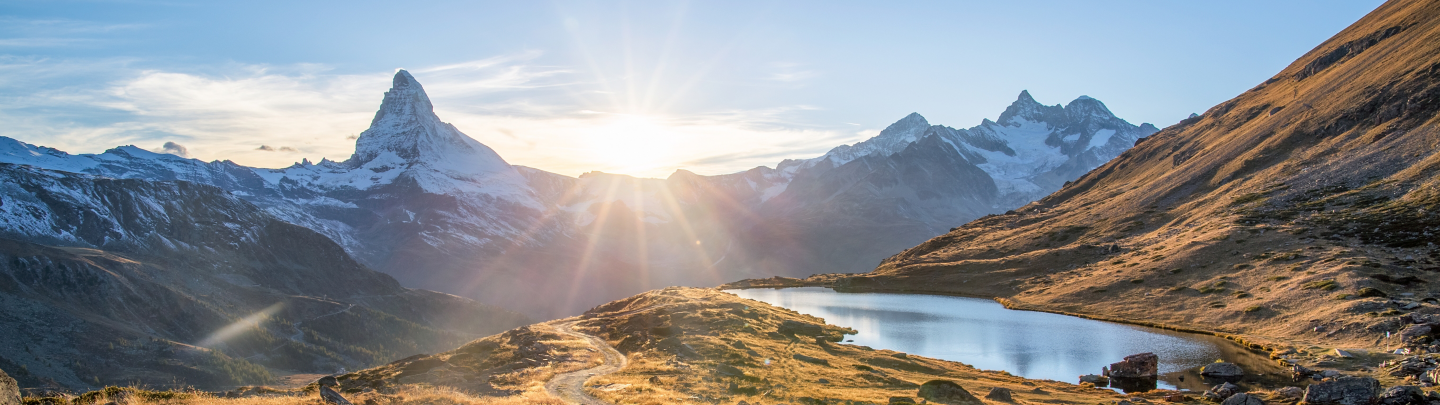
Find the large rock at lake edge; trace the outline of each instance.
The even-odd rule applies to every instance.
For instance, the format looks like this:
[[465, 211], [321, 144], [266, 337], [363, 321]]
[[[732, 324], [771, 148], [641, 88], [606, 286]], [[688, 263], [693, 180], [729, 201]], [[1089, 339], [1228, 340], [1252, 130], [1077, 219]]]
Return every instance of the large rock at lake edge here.
[[1201, 371], [1201, 376], [1220, 378], [1237, 378], [1243, 376], [1244, 373], [1242, 368], [1236, 364], [1225, 362], [1206, 364]]
[[819, 336], [824, 334], [823, 326], [814, 324], [790, 320], [786, 320], [777, 328], [779, 333], [787, 335], [814, 336]]
[[1111, 364], [1109, 367], [1109, 377], [1114, 378], [1146, 378], [1158, 376], [1158, 356], [1153, 353], [1141, 353], [1125, 357], [1123, 361]]
[[979, 405], [983, 404], [979, 399], [955, 382], [946, 380], [933, 380], [922, 384], [918, 391], [918, 396], [932, 402], [945, 404], [964, 405]]
[[0, 370], [0, 405], [20, 405], [21, 401], [21, 397], [17, 381], [9, 376], [2, 370]]
[[1368, 405], [1374, 403], [1381, 391], [1381, 386], [1376, 379], [1368, 377], [1343, 377], [1332, 380], [1324, 381], [1308, 386], [1302, 399], [1303, 403], [1314, 405]]

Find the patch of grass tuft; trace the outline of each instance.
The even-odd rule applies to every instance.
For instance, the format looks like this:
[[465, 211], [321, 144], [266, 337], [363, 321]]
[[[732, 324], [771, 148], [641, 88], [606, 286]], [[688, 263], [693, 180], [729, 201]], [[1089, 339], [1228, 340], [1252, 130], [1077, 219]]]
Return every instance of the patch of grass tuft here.
[[1333, 291], [1339, 288], [1339, 284], [1334, 280], [1321, 280], [1309, 282], [1302, 285], [1302, 289], [1317, 289], [1327, 291]]

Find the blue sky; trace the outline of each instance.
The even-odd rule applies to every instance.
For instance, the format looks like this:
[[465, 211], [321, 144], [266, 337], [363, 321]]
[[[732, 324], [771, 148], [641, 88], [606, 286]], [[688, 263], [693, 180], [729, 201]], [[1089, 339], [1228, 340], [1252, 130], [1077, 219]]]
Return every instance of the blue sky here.
[[80, 154], [129, 143], [155, 150], [167, 141], [184, 145], [192, 157], [276, 168], [304, 158], [344, 160], [353, 149], [353, 137], [366, 128], [396, 68], [408, 68], [428, 90], [442, 119], [495, 149], [510, 162], [572, 175], [592, 170], [662, 177], [680, 167], [713, 175], [820, 154], [834, 145], [860, 141], [910, 112], [919, 112], [933, 123], [965, 128], [997, 115], [1025, 88], [1044, 104], [1067, 103], [1082, 94], [1097, 98], [1126, 120], [1166, 126], [1251, 88], [1380, 4], [1376, 1], [1170, 2], [1139, 1], [851, 2], [794, 1], [628, 2], [421, 2], [311, 1], [185, 2], [139, 1], [10, 1], [0, 5], [0, 135]]

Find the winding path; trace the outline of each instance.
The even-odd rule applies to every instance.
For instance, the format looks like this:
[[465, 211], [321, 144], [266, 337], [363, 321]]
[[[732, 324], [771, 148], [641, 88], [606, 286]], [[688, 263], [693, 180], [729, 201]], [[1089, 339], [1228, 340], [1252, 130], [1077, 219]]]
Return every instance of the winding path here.
[[586, 341], [603, 355], [604, 360], [603, 364], [595, 367], [560, 374], [553, 377], [546, 383], [545, 387], [548, 394], [571, 404], [596, 405], [613, 405], [592, 396], [584, 392], [584, 385], [590, 378], [615, 372], [626, 366], [628, 362], [627, 357], [620, 353], [604, 340], [595, 336], [575, 331], [573, 327], [579, 319], [555, 325], [558, 331], [565, 334], [580, 338]]

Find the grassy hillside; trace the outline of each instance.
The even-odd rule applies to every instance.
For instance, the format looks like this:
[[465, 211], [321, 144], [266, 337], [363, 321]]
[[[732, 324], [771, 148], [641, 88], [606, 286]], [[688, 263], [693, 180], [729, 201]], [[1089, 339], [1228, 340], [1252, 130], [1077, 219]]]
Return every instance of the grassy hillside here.
[[1003, 215], [987, 216], [889, 258], [869, 275], [821, 277], [828, 284], [854, 290], [889, 290], [998, 296], [1027, 307], [1236, 333], [1302, 347], [1312, 344], [1391, 348], [1399, 342], [1384, 340], [1385, 333], [1399, 331], [1405, 313], [1440, 313], [1440, 252], [1435, 245], [1440, 223], [1440, 47], [1440, 2], [1417, 0], [1390, 1], [1251, 90], [1138, 142], [1136, 147], [1042, 200]]

